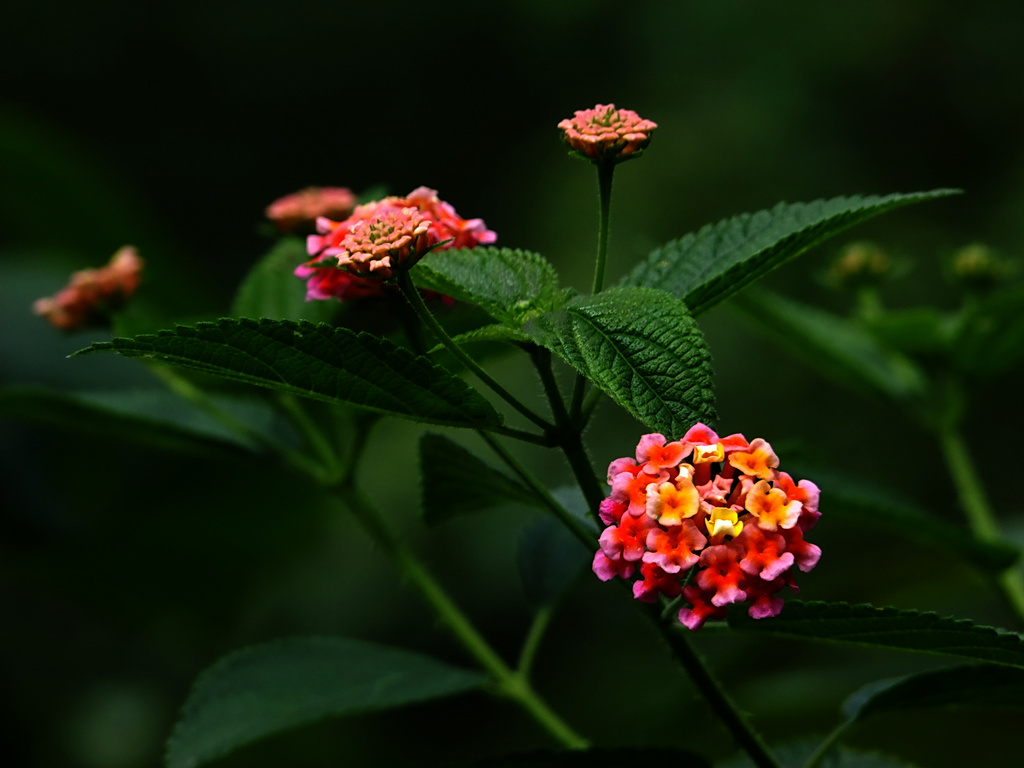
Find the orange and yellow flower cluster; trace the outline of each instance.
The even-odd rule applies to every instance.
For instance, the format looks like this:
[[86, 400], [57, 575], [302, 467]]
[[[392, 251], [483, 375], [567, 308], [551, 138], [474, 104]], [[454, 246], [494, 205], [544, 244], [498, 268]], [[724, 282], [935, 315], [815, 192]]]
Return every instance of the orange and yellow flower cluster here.
[[634, 111], [616, 108], [614, 104], [603, 105], [599, 104], [592, 109], [575, 111], [573, 118], [568, 118], [559, 122], [558, 127], [562, 132], [563, 139], [576, 153], [594, 162], [618, 162], [640, 152], [650, 143], [651, 133], [658, 125], [652, 121], [642, 118]]
[[296, 268], [295, 275], [307, 281], [307, 299], [353, 299], [383, 295], [386, 288], [381, 278], [390, 277], [396, 267], [409, 268], [425, 253], [434, 248], [468, 248], [495, 242], [497, 234], [487, 229], [482, 219], [465, 220], [459, 217], [452, 206], [438, 198], [436, 191], [421, 186], [405, 197], [391, 197], [357, 206], [348, 218], [338, 222], [322, 216], [315, 221], [318, 234], [308, 236], [307, 249], [312, 259]]
[[819, 488], [808, 480], [797, 481], [778, 469], [779, 459], [765, 440], [758, 438], [748, 442], [740, 433], [721, 438], [704, 424], [696, 424], [679, 441], [668, 441], [661, 433], [642, 436], [634, 458], [620, 458], [609, 464], [608, 479], [612, 494], [601, 504], [600, 517], [608, 526], [601, 535], [592, 570], [603, 580], [635, 577], [633, 592], [635, 598], [652, 603], [661, 595], [673, 600], [681, 596], [687, 604], [679, 610], [678, 620], [693, 631], [710, 619], [722, 619], [729, 604], [747, 602], [749, 615], [757, 619], [778, 615], [784, 600], [776, 594], [786, 586], [797, 592], [792, 567], [809, 572], [819, 560], [820, 549], [803, 538], [818, 520]]

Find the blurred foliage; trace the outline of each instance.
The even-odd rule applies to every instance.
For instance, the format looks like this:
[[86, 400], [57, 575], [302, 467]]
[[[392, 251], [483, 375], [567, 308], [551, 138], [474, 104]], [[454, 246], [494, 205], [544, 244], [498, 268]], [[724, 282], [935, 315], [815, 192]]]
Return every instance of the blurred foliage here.
[[[609, 273], [612, 282], [656, 245], [737, 213], [823, 197], [957, 187], [967, 194], [896, 212], [854, 231], [916, 267], [880, 290], [887, 306], [951, 305], [958, 299], [941, 274], [959, 247], [980, 240], [1013, 257], [1024, 245], [1024, 61], [1017, 53], [1024, 11], [1017, 3], [727, 3], [516, 0], [505, 4], [392, 2], [384, 17], [373, 5], [313, 0], [144, 4], [40, 0], [7, 10], [0, 32], [0, 328], [0, 383], [76, 390], [151, 385], [147, 372], [115, 357], [64, 359], [103, 334], [57, 335], [30, 314], [31, 300], [58, 290], [70, 271], [104, 263], [121, 244], [134, 243], [147, 261], [146, 283], [133, 310], [140, 329], [226, 314], [236, 285], [270, 244], [259, 232], [262, 207], [280, 195], [314, 183], [405, 192], [421, 184], [435, 187], [466, 217], [482, 216], [504, 246], [542, 251], [580, 288], [587, 283], [596, 227], [596, 192], [589, 168], [566, 160], [554, 126], [574, 110], [612, 101], [660, 124], [644, 160], [616, 175]], [[0, 707], [7, 725], [0, 750], [11, 765], [129, 768], [158, 764], [165, 736], [196, 672], [241, 645], [299, 633], [336, 633], [429, 651], [460, 664], [446, 636], [361, 532], [286, 471], [256, 457], [235, 455], [226, 461], [5, 418], [0, 424]], [[714, 357], [721, 429], [800, 441], [806, 456], [888, 481], [945, 520], [957, 519], [936, 451], [891, 405], [853, 398], [717, 309], [700, 319]], [[223, 765], [336, 765], [339, 753], [406, 765], [548, 746], [533, 726], [501, 703], [472, 698], [318, 726], [239, 753]], [[844, 696], [875, 677], [928, 668], [904, 656], [717, 635], [697, 639], [740, 702], [772, 737], [791, 738], [831, 729]], [[801, 596], [929, 609], [998, 625], [1010, 620], [975, 573], [952, 561], [936, 580], [933, 552], [828, 523], [827, 487], [817, 536], [826, 555]], [[542, 691], [583, 732], [626, 747], [642, 737], [607, 730], [611, 694], [597, 670], [627, 649], [651, 645], [630, 607], [586, 579], [557, 618], [536, 665]], [[528, 621], [510, 546], [533, 514], [507, 509], [448, 526], [422, 550], [499, 648], [512, 654]], [[894, 715], [863, 744], [933, 767], [972, 761], [983, 743], [988, 765], [1016, 765], [1004, 734], [1012, 715]], [[692, 732], [705, 735], [709, 752], [732, 754], [725, 733], [691, 702], [692, 689], [682, 675], [662, 675], [667, 657], [657, 648], [631, 662], [658, 745], [692, 747]], [[417, 428], [393, 423], [366, 448], [388, 458], [363, 484], [394, 509], [413, 538], [426, 535], [415, 520], [416, 502], [388, 479], [415, 466]], [[775, 291], [845, 312], [844, 296], [825, 293], [815, 278], [837, 253], [826, 245], [768, 278]], [[983, 442], [1020, 420], [1019, 397], [1007, 375], [983, 387], [969, 436]], [[599, 468], [635, 441], [636, 422], [605, 404], [587, 438]], [[1020, 513], [1015, 490], [995, 464], [983, 468], [996, 508]], [[565, 471], [524, 450], [540, 476], [557, 485]], [[1010, 442], [1000, 466], [1020, 464], [1020, 448]], [[751, 674], [750, 654], [776, 662]], [[936, 744], [935, 731], [971, 734]], [[533, 380], [510, 365], [498, 375]]]

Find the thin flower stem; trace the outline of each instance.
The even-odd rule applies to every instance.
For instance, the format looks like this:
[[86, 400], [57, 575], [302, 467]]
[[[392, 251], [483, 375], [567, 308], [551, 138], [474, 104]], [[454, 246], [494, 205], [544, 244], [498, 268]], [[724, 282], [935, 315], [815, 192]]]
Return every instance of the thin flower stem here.
[[598, 511], [605, 495], [597, 475], [583, 445], [582, 436], [577, 432], [563, 434], [559, 444], [569, 464], [575, 478], [585, 498], [591, 515], [596, 522], [601, 525], [598, 515]]
[[686, 670], [694, 684], [739, 745], [749, 756], [757, 768], [782, 768], [761, 738], [752, 728], [688, 640], [682, 633], [682, 628], [668, 628], [659, 618], [660, 611], [658, 603], [648, 605], [645, 615], [657, 624], [662, 634], [668, 641], [675, 657]]
[[[996, 543], [1002, 542], [1003, 538], [986, 496], [971, 455], [961, 434], [955, 425], [946, 423], [939, 425], [937, 432], [943, 454], [959, 496], [960, 502], [972, 531], [980, 540]], [[996, 581], [1002, 595], [1020, 620], [1024, 622], [1024, 582], [1017, 567], [1010, 567], [999, 574]]]
[[350, 481], [338, 489], [340, 496], [370, 535], [396, 563], [402, 572], [416, 587], [431, 605], [439, 617], [450, 629], [462, 645], [493, 678], [499, 693], [516, 701], [554, 738], [565, 747], [572, 749], [585, 749], [590, 744], [570, 728], [537, 694], [523, 675], [510, 669], [478, 632], [447, 594], [366, 497]]
[[535, 615], [521, 650], [517, 666], [517, 673], [525, 679], [529, 678], [534, 660], [541, 641], [553, 615], [552, 606], [546, 605], [540, 608]]
[[278, 401], [293, 422], [299, 429], [309, 444], [318, 455], [327, 471], [336, 475], [340, 475], [341, 468], [339, 464], [337, 452], [323, 433], [312, 420], [304, 407], [291, 395], [287, 393], [279, 393]]
[[805, 762], [803, 768], [817, 768], [822, 762], [848, 728], [850, 724], [849, 722], [844, 722], [827, 735]]
[[480, 435], [491, 448], [505, 463], [509, 467], [519, 480], [529, 487], [543, 502], [548, 509], [564, 524], [589, 551], [593, 550], [597, 542], [594, 532], [588, 530], [586, 526], [553, 497], [550, 493], [508, 449], [490, 435], [481, 431]]
[[398, 286], [416, 314], [427, 328], [444, 344], [445, 348], [499, 396], [537, 426], [546, 431], [550, 429], [552, 425], [528, 408], [483, 370], [480, 365], [467, 354], [446, 332], [426, 306], [419, 292], [413, 284], [408, 272], [404, 270], [398, 272]]

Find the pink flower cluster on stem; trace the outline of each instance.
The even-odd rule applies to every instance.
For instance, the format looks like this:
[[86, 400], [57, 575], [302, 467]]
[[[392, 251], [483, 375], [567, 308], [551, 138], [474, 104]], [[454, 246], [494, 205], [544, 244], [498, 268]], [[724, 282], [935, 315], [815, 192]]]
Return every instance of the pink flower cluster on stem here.
[[653, 603], [662, 595], [673, 600], [681, 595], [687, 604], [678, 613], [679, 622], [696, 631], [709, 619], [724, 619], [728, 604], [747, 603], [749, 616], [758, 619], [778, 615], [784, 602], [777, 593], [786, 587], [797, 592], [792, 566], [804, 572], [811, 570], [820, 559], [820, 549], [803, 538], [819, 519], [819, 488], [807, 479], [798, 482], [778, 468], [780, 462], [768, 443], [759, 437], [749, 442], [740, 433], [721, 438], [704, 424], [696, 424], [677, 442], [655, 433], [642, 436], [634, 458], [620, 458], [610, 463], [607, 480], [613, 491], [601, 504], [600, 517], [608, 526], [601, 535], [592, 568], [601, 580], [632, 577], [634, 598]]
[[72, 274], [69, 284], [54, 296], [37, 299], [33, 305], [34, 313], [43, 317], [56, 328], [67, 331], [107, 325], [111, 311], [119, 309], [138, 288], [143, 262], [134, 246], [123, 246], [112, 257], [108, 264], [101, 268], [81, 270]]
[[631, 110], [616, 109], [614, 104], [598, 105], [591, 109], [575, 111], [573, 118], [565, 119], [557, 124], [563, 133], [563, 138], [568, 145], [579, 154], [593, 161], [628, 159], [632, 155], [642, 150], [650, 143], [651, 133], [658, 125], [652, 121], [644, 119]]
[[495, 242], [497, 234], [487, 229], [482, 219], [461, 219], [450, 204], [439, 199], [435, 191], [422, 186], [403, 197], [391, 197], [357, 206], [349, 217], [339, 222], [322, 216], [316, 220], [317, 233], [307, 238], [307, 251], [313, 258], [296, 268], [295, 275], [307, 281], [307, 300], [328, 299], [347, 300], [384, 295], [386, 287], [381, 278], [390, 277], [397, 266], [409, 267], [429, 249], [469, 248]]

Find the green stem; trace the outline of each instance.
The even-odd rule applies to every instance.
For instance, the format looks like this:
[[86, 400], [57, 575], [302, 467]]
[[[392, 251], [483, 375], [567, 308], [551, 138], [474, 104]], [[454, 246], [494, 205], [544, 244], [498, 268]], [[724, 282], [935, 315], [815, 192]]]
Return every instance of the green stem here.
[[278, 400], [282, 407], [301, 432], [309, 444], [319, 456], [327, 472], [339, 477], [341, 469], [337, 453], [323, 433], [312, 420], [304, 407], [291, 395], [287, 393], [279, 393]]
[[509, 450], [490, 435], [481, 431], [479, 434], [520, 480], [532, 490], [552, 513], [566, 526], [589, 551], [593, 551], [597, 543], [595, 533], [591, 531], [552, 496], [549, 492]]
[[675, 657], [686, 670], [695, 685], [716, 714], [758, 768], [782, 768], [760, 737], [746, 721], [743, 715], [712, 674], [710, 670], [682, 632], [687, 631], [680, 627], [668, 628], [659, 618], [660, 609], [658, 603], [647, 606], [645, 613], [659, 628], [668, 641]]
[[450, 629], [463, 646], [494, 679], [499, 693], [516, 701], [559, 743], [570, 749], [586, 749], [590, 744], [570, 728], [537, 694], [523, 675], [510, 669], [469, 621], [448, 595], [365, 496], [359, 492], [353, 483], [349, 482], [339, 488], [339, 493], [354, 515], [377, 543], [396, 563], [402, 572], [416, 587], [431, 605], [439, 617]]
[[571, 470], [586, 500], [591, 515], [598, 525], [602, 525], [598, 516], [598, 511], [605, 496], [601, 483], [594, 471], [593, 466], [582, 443], [582, 436], [577, 432], [563, 433], [559, 444], [569, 464]]
[[524, 678], [528, 680], [534, 660], [542, 638], [550, 622], [553, 612], [551, 606], [543, 606], [537, 611], [521, 650], [516, 672]]
[[426, 306], [419, 292], [415, 287], [407, 270], [403, 270], [398, 273], [398, 286], [414, 311], [423, 323], [444, 345], [449, 352], [498, 395], [528, 419], [543, 430], [548, 431], [552, 426], [522, 403], [489, 375], [456, 343], [450, 337]]
[[[937, 433], [943, 454], [959, 496], [960, 502], [972, 532], [981, 540], [994, 543], [1002, 542], [1003, 538], [986, 496], [971, 455], [961, 434], [955, 425], [947, 422], [939, 425]], [[1024, 583], [1016, 567], [1011, 567], [998, 574], [996, 581], [1003, 597], [1021, 620], [1024, 621]]]
[[597, 164], [598, 172], [599, 196], [599, 223], [597, 256], [592, 293], [595, 295], [602, 291], [608, 246], [610, 223], [610, 207], [613, 175], [615, 166], [615, 162], [602, 162]]

